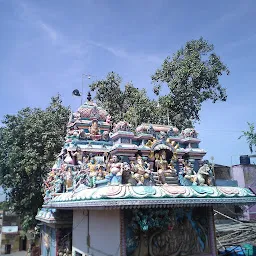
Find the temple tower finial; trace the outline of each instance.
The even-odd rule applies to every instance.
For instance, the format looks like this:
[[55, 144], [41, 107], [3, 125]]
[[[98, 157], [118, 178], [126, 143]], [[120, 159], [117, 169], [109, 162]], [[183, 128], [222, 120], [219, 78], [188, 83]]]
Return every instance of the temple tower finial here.
[[92, 98], [91, 95], [90, 90], [87, 95], [87, 100], [90, 102]]

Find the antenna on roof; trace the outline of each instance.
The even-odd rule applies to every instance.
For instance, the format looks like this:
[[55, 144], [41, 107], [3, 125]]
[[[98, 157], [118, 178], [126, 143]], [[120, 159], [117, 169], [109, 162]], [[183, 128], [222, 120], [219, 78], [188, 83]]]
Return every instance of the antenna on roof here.
[[[82, 77], [82, 87], [80, 92], [78, 89], [73, 90], [72, 95], [75, 96], [81, 97], [81, 105], [83, 104], [84, 88], [84, 78], [90, 79], [94, 76], [92, 76], [89, 74], [84, 74], [83, 72]], [[91, 98], [91, 93], [89, 92], [87, 96], [87, 100], [90, 101], [91, 101], [92, 97]]]

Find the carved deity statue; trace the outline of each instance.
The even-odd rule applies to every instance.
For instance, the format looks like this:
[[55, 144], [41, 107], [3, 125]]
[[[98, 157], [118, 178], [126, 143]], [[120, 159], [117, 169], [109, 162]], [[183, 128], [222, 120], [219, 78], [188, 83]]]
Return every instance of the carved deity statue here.
[[89, 175], [90, 185], [92, 187], [96, 187], [96, 183], [97, 171], [97, 164], [95, 158], [91, 158], [90, 163], [88, 165], [89, 169], [89, 173], [88, 177]]
[[108, 177], [109, 181], [109, 184], [114, 185], [121, 184], [123, 168], [123, 163], [121, 161], [120, 157], [113, 155], [112, 158], [112, 163], [109, 163], [109, 171], [110, 173]]
[[148, 163], [144, 162], [141, 156], [138, 156], [137, 159], [136, 163], [132, 165], [134, 174], [133, 176], [137, 182], [137, 185], [143, 185], [145, 180], [145, 179], [149, 179], [151, 171], [150, 172], [150, 167]]
[[192, 167], [190, 162], [186, 163], [184, 165], [184, 174], [186, 175], [183, 177], [189, 180], [193, 183], [196, 181], [195, 178], [195, 174], [196, 174]]
[[108, 141], [109, 139], [109, 132], [108, 131], [104, 131], [102, 135], [102, 139], [105, 141]]
[[89, 129], [91, 135], [98, 135], [99, 133], [98, 123], [97, 120], [93, 120], [90, 128]]
[[110, 124], [111, 122], [111, 115], [107, 115], [106, 120], [106, 122]]
[[176, 174], [176, 171], [172, 164], [168, 164], [168, 162], [166, 158], [166, 153], [163, 149], [161, 152], [160, 150], [160, 154], [156, 153], [155, 156], [155, 163], [159, 179], [160, 183], [165, 184], [167, 184], [167, 182], [166, 178], [169, 177], [171, 180], [171, 178], [175, 178]]
[[207, 186], [212, 186], [213, 184], [213, 175], [210, 166], [207, 164], [205, 164], [201, 167], [199, 169], [197, 173], [194, 171], [190, 164], [188, 164], [184, 166], [184, 174], [186, 175], [183, 177], [190, 181], [193, 185]]
[[212, 182], [212, 172], [210, 166], [208, 164], [204, 164], [198, 171], [196, 177], [197, 177], [197, 181], [198, 185], [205, 185], [205, 186], [209, 185], [213, 185]]
[[64, 182], [63, 177], [61, 174], [57, 174], [55, 178], [55, 191], [56, 193], [60, 193], [63, 192], [63, 186]]
[[72, 172], [71, 167], [68, 167], [67, 171], [66, 172], [65, 182], [66, 184], [66, 190], [69, 191], [73, 189], [73, 176]]
[[82, 151], [80, 147], [77, 147], [76, 151], [72, 151], [74, 152], [71, 151], [72, 160], [73, 160], [73, 165], [81, 165], [82, 163], [82, 159], [83, 155]]

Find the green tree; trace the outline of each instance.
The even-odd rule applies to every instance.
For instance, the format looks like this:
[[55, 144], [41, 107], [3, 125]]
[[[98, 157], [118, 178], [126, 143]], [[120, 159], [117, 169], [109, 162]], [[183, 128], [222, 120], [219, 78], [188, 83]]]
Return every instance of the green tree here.
[[140, 124], [144, 122], [154, 123], [158, 121], [159, 118], [158, 113], [157, 102], [153, 100], [150, 100], [146, 93], [146, 89], [139, 89], [134, 87], [133, 84], [129, 83], [124, 86], [124, 90], [121, 89], [122, 80], [120, 76], [113, 72], [110, 72], [105, 79], [101, 80], [95, 82], [90, 85], [91, 90], [96, 92], [95, 98], [98, 104], [108, 111], [112, 117], [113, 122], [117, 122], [121, 120], [125, 120], [135, 127]]
[[252, 153], [255, 146], [256, 148], [256, 138], [255, 125], [253, 123], [249, 123], [248, 121], [249, 130], [248, 128], [248, 131], [242, 131], [243, 134], [238, 138], [241, 139], [243, 137], [245, 137], [247, 142], [249, 146], [250, 152]]
[[49, 106], [44, 110], [37, 108], [33, 109], [29, 108], [22, 109], [15, 115], [6, 115], [2, 122], [4, 126], [0, 128], [0, 182], [7, 194], [9, 204], [21, 218], [23, 223], [23, 227], [25, 230], [31, 227], [35, 224], [35, 217], [37, 209], [41, 207], [43, 202], [42, 187], [43, 179], [53, 164], [56, 159], [56, 154], [61, 151], [66, 133], [66, 125], [69, 117], [70, 109], [62, 105], [62, 102], [59, 95], [57, 97], [53, 97]]
[[219, 56], [218, 57], [214, 51], [214, 46], [206, 41], [202, 38], [198, 40], [193, 40], [188, 42], [179, 50], [172, 57], [167, 57], [164, 61], [160, 69], [158, 69], [152, 77], [152, 80], [155, 85], [154, 90], [155, 94], [159, 95], [162, 85], [166, 83], [170, 91], [165, 95], [159, 97], [159, 101], [163, 108], [168, 109], [170, 118], [174, 126], [181, 128], [192, 125], [194, 121], [199, 121], [200, 117], [199, 113], [203, 102], [210, 99], [214, 103], [219, 100], [225, 102], [227, 97], [225, 88], [220, 85], [219, 78], [223, 73], [230, 74], [227, 66], [222, 63]]

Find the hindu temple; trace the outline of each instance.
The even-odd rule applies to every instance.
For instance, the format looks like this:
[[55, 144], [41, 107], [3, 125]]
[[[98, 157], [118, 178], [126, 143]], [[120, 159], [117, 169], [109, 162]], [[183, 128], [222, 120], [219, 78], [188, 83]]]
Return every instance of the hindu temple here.
[[215, 186], [214, 171], [214, 164], [202, 159], [207, 152], [199, 147], [200, 141], [195, 128], [188, 128], [181, 131], [175, 127], [169, 125], [147, 124], [142, 124], [135, 128], [125, 121], [121, 120], [117, 123], [112, 123], [110, 115], [102, 108], [98, 106], [89, 97], [87, 102], [71, 115], [67, 127], [67, 133], [63, 147], [57, 158], [56, 162], [44, 180], [44, 204], [35, 218], [41, 222], [41, 255], [50, 256], [87, 256], [91, 255], [98, 256], [102, 255], [123, 256], [170, 256], [217, 255], [213, 217], [213, 206], [221, 204], [252, 204], [256, 202], [255, 194], [247, 188]]

